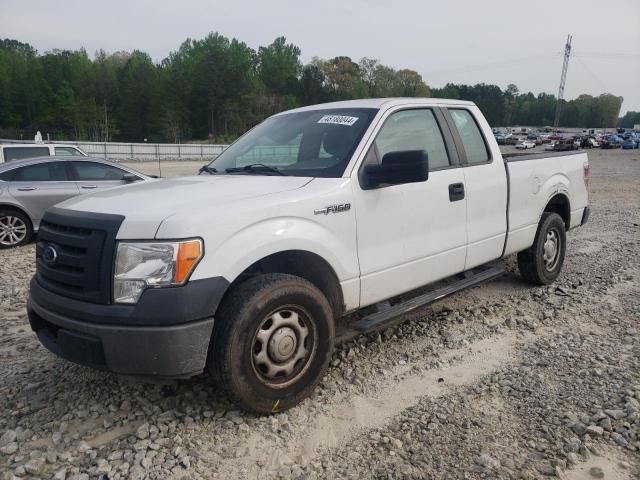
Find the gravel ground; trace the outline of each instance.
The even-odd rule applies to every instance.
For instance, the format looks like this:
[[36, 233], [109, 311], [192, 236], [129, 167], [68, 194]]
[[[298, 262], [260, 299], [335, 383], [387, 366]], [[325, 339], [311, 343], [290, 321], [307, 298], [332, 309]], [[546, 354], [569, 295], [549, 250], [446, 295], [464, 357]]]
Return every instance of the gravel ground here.
[[[410, 478], [441, 479], [510, 478], [623, 479], [640, 478], [640, 192], [640, 153], [636, 151], [589, 151], [591, 168], [590, 195], [593, 211], [589, 224], [570, 233], [564, 272], [554, 286], [533, 289], [518, 278], [513, 257], [506, 261], [509, 273], [497, 280], [466, 291], [407, 316], [405, 323], [383, 332], [363, 335], [337, 348], [329, 373], [312, 397], [290, 411], [269, 417], [257, 417], [237, 411], [204, 375], [190, 380], [151, 385], [74, 365], [46, 352], [30, 330], [24, 313], [29, 281], [33, 271], [34, 245], [0, 253], [0, 478], [86, 479], [91, 478], [291, 478], [295, 479], [348, 478]], [[170, 176], [197, 170], [198, 163], [162, 165]], [[150, 164], [134, 164], [152, 174]]]

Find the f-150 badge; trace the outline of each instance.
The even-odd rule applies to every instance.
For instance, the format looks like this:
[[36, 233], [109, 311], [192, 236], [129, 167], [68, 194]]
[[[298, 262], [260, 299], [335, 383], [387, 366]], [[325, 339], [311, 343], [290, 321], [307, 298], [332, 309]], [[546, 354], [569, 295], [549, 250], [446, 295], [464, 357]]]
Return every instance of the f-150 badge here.
[[341, 204], [331, 205], [321, 209], [314, 210], [314, 215], [321, 215], [319, 214], [327, 215], [331, 213], [338, 213], [348, 211], [351, 207], [350, 202], [345, 204]]

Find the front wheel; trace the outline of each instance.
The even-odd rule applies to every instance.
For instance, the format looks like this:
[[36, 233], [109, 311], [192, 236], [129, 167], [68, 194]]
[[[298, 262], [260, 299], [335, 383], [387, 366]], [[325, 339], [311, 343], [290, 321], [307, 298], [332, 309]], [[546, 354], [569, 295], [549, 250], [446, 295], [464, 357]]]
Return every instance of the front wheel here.
[[557, 213], [544, 212], [541, 218], [533, 244], [529, 249], [523, 251], [518, 254], [518, 265], [521, 275], [527, 282], [538, 285], [546, 285], [552, 283], [559, 275], [564, 261], [566, 248], [566, 238], [565, 225], [561, 217]]
[[33, 234], [33, 230], [29, 218], [19, 211], [11, 209], [0, 210], [0, 249], [5, 249], [20, 246], [29, 242]]
[[332, 355], [334, 344], [334, 325], [331, 307], [322, 292], [309, 282], [299, 277], [285, 274], [265, 274], [250, 279], [238, 285], [223, 302], [216, 317], [209, 359], [209, 368], [218, 384], [228, 391], [235, 403], [244, 409], [258, 413], [273, 413], [293, 407], [309, 395], [323, 376]]

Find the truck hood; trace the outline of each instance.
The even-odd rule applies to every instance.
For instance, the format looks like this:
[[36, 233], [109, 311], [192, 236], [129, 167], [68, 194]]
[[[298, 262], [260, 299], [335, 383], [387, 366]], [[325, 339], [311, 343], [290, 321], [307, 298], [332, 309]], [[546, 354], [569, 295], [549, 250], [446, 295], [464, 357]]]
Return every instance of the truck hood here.
[[243, 175], [202, 175], [190, 177], [181, 177], [157, 181], [145, 182], [113, 188], [72, 198], [57, 205], [58, 208], [90, 212], [123, 215], [125, 219], [118, 235], [119, 238], [153, 238], [162, 220], [172, 215], [189, 212], [194, 209], [209, 205], [213, 208], [218, 209], [236, 201], [298, 189], [313, 179], [302, 177]]

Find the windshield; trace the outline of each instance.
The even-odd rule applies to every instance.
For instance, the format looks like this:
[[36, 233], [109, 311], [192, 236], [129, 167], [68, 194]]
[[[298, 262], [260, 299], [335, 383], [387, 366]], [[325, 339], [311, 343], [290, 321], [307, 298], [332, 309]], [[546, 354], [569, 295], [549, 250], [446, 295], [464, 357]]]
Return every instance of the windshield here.
[[295, 176], [326, 177], [336, 178], [341, 177], [351, 157], [377, 110], [372, 108], [357, 108], [355, 109], [337, 109], [313, 110], [279, 115], [269, 118], [241, 137], [208, 166], [208, 172], [213, 173], [276, 174]]

